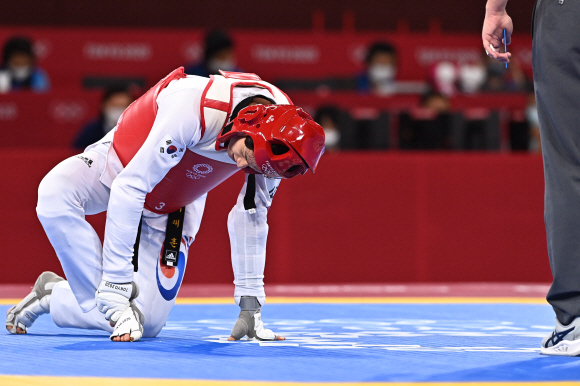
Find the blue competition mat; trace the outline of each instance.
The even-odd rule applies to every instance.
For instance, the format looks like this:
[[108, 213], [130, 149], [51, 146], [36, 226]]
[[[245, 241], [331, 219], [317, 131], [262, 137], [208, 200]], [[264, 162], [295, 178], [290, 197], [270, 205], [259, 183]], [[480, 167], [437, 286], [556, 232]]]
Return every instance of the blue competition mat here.
[[[287, 337], [285, 342], [226, 342], [239, 310], [235, 305], [176, 305], [165, 328], [157, 338], [122, 344], [110, 342], [104, 332], [57, 328], [49, 316], [42, 316], [24, 337], [11, 335], [5, 332], [0, 333], [0, 374], [183, 379], [289, 381], [300, 382], [455, 382], [580, 380], [580, 358], [542, 356], [538, 353], [541, 339], [553, 329], [554, 316], [550, 306], [527, 304], [273, 304], [263, 307], [263, 317], [268, 327]], [[8, 306], [0, 306], [0, 312], [6, 313]]]

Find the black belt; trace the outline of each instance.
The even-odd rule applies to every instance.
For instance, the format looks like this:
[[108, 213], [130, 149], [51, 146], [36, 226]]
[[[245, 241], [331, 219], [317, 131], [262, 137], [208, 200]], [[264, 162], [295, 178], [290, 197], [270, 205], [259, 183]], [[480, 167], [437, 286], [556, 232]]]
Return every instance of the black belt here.
[[244, 198], [244, 209], [248, 211], [252, 214], [256, 213], [255, 195], [256, 191], [256, 183], [255, 178], [256, 178], [255, 174], [249, 174], [247, 178], [246, 191]]
[[134, 251], [132, 261], [132, 263], [134, 267], [134, 272], [138, 272], [138, 258], [139, 248], [141, 229], [142, 229], [143, 215], [141, 215], [141, 216], [138, 228], [136, 239], [134, 246]]
[[161, 261], [163, 265], [175, 267], [178, 263], [183, 227], [183, 223], [185, 212], [185, 207], [183, 207], [177, 211], [168, 214], [168, 219], [166, 229], [165, 241], [163, 246], [162, 259]]
[[[168, 214], [168, 219], [166, 229], [166, 233], [161, 258], [161, 263], [167, 266], [175, 267], [178, 263], [183, 228], [183, 224], [185, 212], [185, 206], [177, 211]], [[143, 216], [141, 216], [135, 243], [132, 261], [134, 268], [134, 272], [138, 272], [138, 260], [140, 236], [142, 227]]]

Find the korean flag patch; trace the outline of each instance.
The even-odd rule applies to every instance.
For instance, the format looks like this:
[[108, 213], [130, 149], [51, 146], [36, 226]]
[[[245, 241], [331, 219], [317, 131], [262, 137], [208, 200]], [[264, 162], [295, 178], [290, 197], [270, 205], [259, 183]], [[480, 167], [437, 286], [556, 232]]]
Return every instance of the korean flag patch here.
[[175, 141], [167, 134], [158, 145], [157, 148], [158, 153], [162, 156], [169, 159], [177, 158], [182, 156], [185, 149], [184, 147]]

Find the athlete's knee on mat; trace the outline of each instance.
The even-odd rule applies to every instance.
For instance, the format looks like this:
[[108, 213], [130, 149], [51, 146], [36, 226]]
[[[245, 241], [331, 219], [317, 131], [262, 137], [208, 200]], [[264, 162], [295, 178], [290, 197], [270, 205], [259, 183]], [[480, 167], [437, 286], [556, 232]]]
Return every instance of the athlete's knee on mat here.
[[161, 332], [165, 325], [168, 317], [168, 315], [166, 315], [162, 312], [153, 312], [150, 310], [144, 310], [147, 312], [143, 312], [145, 320], [143, 324], [143, 338], [154, 338]]
[[69, 283], [65, 280], [55, 284], [52, 291], [50, 302], [50, 313], [55, 324], [60, 327], [65, 327], [66, 316], [69, 312], [70, 307], [76, 303], [77, 303]]
[[161, 331], [163, 327], [164, 326], [147, 326], [147, 324], [146, 324], [143, 329], [143, 337], [146, 338], [155, 338]]
[[63, 281], [56, 284], [53, 288], [50, 303], [50, 312], [53, 322], [60, 327], [72, 327], [72, 321], [69, 316], [71, 314], [70, 309], [75, 303], [80, 309], [68, 282], [67, 281]]

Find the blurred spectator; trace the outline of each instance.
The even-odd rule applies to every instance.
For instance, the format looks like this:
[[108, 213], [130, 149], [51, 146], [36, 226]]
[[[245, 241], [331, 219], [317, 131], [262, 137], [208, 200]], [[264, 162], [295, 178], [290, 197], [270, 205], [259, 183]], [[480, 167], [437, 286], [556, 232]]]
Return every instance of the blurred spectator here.
[[427, 109], [438, 114], [445, 113], [449, 112], [450, 108], [450, 103], [449, 98], [442, 94], [437, 92], [430, 92], [423, 95], [421, 99], [420, 106], [422, 108]]
[[529, 146], [529, 150], [532, 152], [541, 152], [541, 142], [539, 126], [539, 121], [534, 90], [528, 91], [528, 103], [525, 114], [526, 116], [526, 120], [529, 126], [530, 139]]
[[530, 82], [526, 77], [516, 57], [510, 60], [510, 64], [506, 70], [504, 63], [497, 62], [486, 55], [482, 53], [482, 57], [476, 61], [469, 63], [456, 64], [449, 61], [442, 61], [435, 64], [430, 68], [428, 83], [433, 90], [446, 96], [452, 96], [459, 92], [468, 94], [472, 94], [483, 91], [490, 92], [518, 92], [525, 91]]
[[121, 86], [116, 86], [108, 89], [104, 92], [101, 103], [99, 116], [85, 125], [78, 134], [73, 143], [73, 148], [81, 150], [102, 138], [107, 133], [115, 127], [119, 118], [125, 109], [133, 102], [134, 98], [127, 89]]
[[235, 50], [234, 44], [231, 38], [225, 31], [219, 30], [215, 30], [208, 33], [205, 38], [204, 57], [200, 63], [189, 65], [184, 69], [187, 74], [209, 77], [209, 75], [219, 74], [219, 70], [227, 71], [242, 72], [242, 70], [236, 66]]
[[528, 86], [529, 82], [521, 68], [517, 57], [510, 58], [510, 62], [507, 69], [505, 63], [501, 63], [489, 57], [485, 56], [485, 61], [487, 76], [486, 81], [482, 87], [482, 91], [493, 92], [512, 92], [525, 91]]
[[36, 59], [31, 40], [24, 37], [12, 37], [4, 44], [2, 55], [2, 63], [0, 67], [0, 92], [6, 92], [20, 90], [29, 90], [37, 92], [46, 92], [50, 87], [49, 79], [44, 70], [37, 66]]
[[315, 117], [315, 121], [321, 125], [324, 131], [325, 135], [325, 146], [327, 151], [338, 150], [340, 147], [341, 133], [339, 129], [339, 112], [337, 108], [330, 106], [324, 106], [317, 110]]
[[486, 81], [487, 77], [487, 72], [485, 64], [485, 58], [488, 56], [484, 54], [477, 60], [470, 63], [464, 63], [460, 65], [458, 70], [459, 74], [459, 87], [462, 92], [468, 94], [473, 94], [479, 92]]
[[366, 70], [357, 77], [357, 87], [360, 92], [371, 92], [380, 95], [389, 95], [397, 92], [397, 84], [396, 80], [397, 68], [397, 53], [394, 47], [390, 44], [383, 42], [376, 42], [370, 47], [365, 60]]
[[452, 129], [453, 121], [453, 117], [450, 111], [450, 103], [448, 97], [441, 93], [436, 91], [432, 91], [427, 93], [422, 97], [419, 108], [412, 109], [411, 111], [401, 113], [399, 117], [399, 147], [402, 149], [447, 149], [451, 148], [451, 143], [450, 136]]
[[449, 97], [457, 93], [457, 84], [459, 75], [457, 67], [454, 63], [447, 61], [443, 61], [434, 64], [430, 69], [428, 82], [433, 92]]

